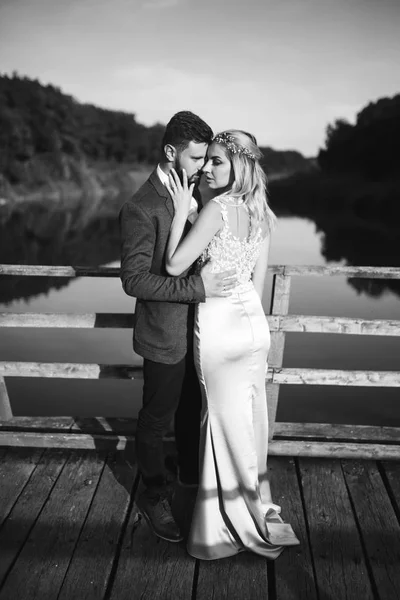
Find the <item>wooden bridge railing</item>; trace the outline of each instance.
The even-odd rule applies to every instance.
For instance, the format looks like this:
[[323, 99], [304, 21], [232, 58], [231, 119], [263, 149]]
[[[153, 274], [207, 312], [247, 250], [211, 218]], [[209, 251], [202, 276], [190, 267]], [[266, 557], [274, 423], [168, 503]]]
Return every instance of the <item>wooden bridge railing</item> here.
[[[269, 367], [266, 373], [270, 427], [270, 454], [386, 458], [400, 459], [400, 427], [388, 427], [353, 425], [336, 425], [325, 423], [275, 423], [280, 385], [290, 384], [393, 387], [400, 387], [400, 371], [341, 370], [305, 368], [282, 368], [284, 354], [285, 334], [290, 332], [400, 336], [400, 321], [388, 320], [372, 320], [340, 317], [289, 315], [289, 306], [291, 279], [295, 276], [341, 276], [363, 278], [400, 279], [400, 268], [357, 267], [271, 266], [269, 270], [273, 277], [270, 313], [267, 317], [271, 332], [271, 348], [269, 356]], [[11, 362], [0, 362], [0, 419], [7, 421], [13, 417], [4, 377], [42, 377], [96, 379], [103, 378], [142, 379], [142, 369], [131, 365], [66, 363]], [[93, 313], [80, 314], [0, 313], [0, 329], [6, 327], [89, 328], [133, 328], [133, 318], [131, 314]], [[0, 265], [0, 275], [25, 276], [88, 277], [119, 277], [119, 268], [10, 265]], [[0, 443], [13, 443], [4, 428], [0, 433]], [[57, 434], [42, 440], [57, 446]], [[126, 443], [127, 436], [117, 436], [119, 445]], [[91, 435], [85, 438], [81, 436], [81, 443], [90, 443]], [[41, 442], [30, 435], [31, 442], [38, 446]], [[75, 443], [74, 437], [70, 437], [71, 442]]]

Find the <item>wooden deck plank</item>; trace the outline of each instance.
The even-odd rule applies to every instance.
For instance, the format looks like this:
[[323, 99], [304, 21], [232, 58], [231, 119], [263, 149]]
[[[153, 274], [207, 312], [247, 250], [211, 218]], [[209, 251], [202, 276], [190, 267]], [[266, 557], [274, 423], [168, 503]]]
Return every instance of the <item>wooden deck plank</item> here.
[[0, 571], [0, 586], [28, 536], [54, 485], [67, 459], [67, 453], [52, 449], [45, 452], [2, 527], [0, 531], [0, 546], [1, 550]]
[[101, 457], [92, 452], [73, 452], [69, 457], [61, 474], [56, 483], [44, 508], [34, 526], [24, 546], [8, 576], [0, 593], [0, 599], [22, 598], [26, 600], [40, 600], [57, 598], [62, 583], [72, 554], [90, 505], [104, 462]]
[[382, 474], [385, 480], [394, 509], [397, 516], [398, 521], [400, 522], [400, 462], [395, 463], [387, 462], [381, 463], [382, 469]]
[[381, 476], [376, 465], [373, 461], [343, 461], [343, 468], [366, 551], [378, 595], [381, 600], [400, 600], [400, 526], [389, 498]]
[[121, 452], [109, 457], [103, 472], [88, 515], [66, 575], [58, 600], [69, 600], [76, 598], [83, 600], [104, 597], [115, 557], [122, 527], [125, 520], [136, 476], [136, 467], [126, 461]]
[[31, 417], [22, 416], [18, 417], [14, 417], [6, 421], [0, 421], [0, 431], [29, 431], [44, 432], [65, 431], [69, 431], [74, 422], [73, 417], [45, 417], [39, 416]]
[[307, 533], [301, 496], [294, 459], [270, 457], [268, 461], [273, 502], [281, 506], [283, 519], [291, 524], [301, 544], [298, 546], [286, 549], [280, 557], [274, 562], [276, 595], [277, 600], [316, 600], [317, 596], [311, 555]]
[[155, 537], [150, 531], [144, 519], [140, 517], [134, 503], [126, 532], [125, 533], [111, 592], [110, 600], [131, 600], [136, 597], [142, 600], [187, 600], [191, 598], [195, 565], [195, 560], [186, 553], [185, 545], [166, 542]]
[[207, 600], [211, 599], [226, 600], [265, 600], [269, 599], [268, 590], [267, 559], [253, 553], [245, 552], [232, 557], [218, 560], [206, 561], [199, 561], [199, 570], [195, 600]]
[[0, 464], [0, 527], [9, 514], [11, 510], [28, 481], [43, 453], [43, 449], [34, 450], [26, 448], [19, 448], [4, 452]]
[[319, 595], [327, 594], [330, 598], [352, 600], [373, 600], [373, 593], [355, 520], [348, 495], [340, 462], [328, 459], [300, 459], [300, 472], [314, 564]]

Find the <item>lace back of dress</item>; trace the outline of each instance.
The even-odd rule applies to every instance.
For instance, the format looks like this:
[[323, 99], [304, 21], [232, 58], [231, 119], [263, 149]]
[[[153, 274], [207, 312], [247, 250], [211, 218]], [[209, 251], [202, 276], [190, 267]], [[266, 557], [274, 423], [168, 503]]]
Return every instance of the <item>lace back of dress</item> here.
[[205, 262], [211, 261], [213, 272], [219, 272], [235, 268], [239, 283], [235, 291], [244, 291], [252, 288], [251, 276], [259, 254], [262, 242], [262, 233], [260, 228], [255, 231], [252, 225], [251, 219], [248, 213], [248, 231], [246, 236], [242, 238], [232, 232], [229, 220], [228, 211], [228, 207], [244, 207], [247, 212], [247, 209], [243, 202], [238, 203], [237, 199], [226, 197], [217, 197], [212, 200], [220, 205], [223, 224], [221, 228], [211, 241], [201, 257], [199, 266], [201, 267]]

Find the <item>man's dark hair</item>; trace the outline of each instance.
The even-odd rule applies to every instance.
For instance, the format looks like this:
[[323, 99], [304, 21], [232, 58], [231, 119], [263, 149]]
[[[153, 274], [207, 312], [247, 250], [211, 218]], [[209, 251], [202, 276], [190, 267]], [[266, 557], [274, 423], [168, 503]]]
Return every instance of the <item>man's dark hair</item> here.
[[184, 150], [189, 145], [190, 141], [209, 144], [213, 137], [213, 133], [210, 127], [200, 117], [189, 111], [180, 111], [173, 116], [168, 123], [162, 141], [162, 152], [164, 152], [165, 145], [169, 144], [173, 146], [180, 152]]

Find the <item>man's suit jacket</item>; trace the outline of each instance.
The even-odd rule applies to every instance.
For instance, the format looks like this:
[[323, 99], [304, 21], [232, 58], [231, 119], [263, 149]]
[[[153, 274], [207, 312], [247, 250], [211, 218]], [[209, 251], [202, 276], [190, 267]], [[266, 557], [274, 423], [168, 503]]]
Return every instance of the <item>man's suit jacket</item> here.
[[178, 277], [169, 276], [165, 268], [165, 253], [174, 211], [173, 202], [167, 189], [161, 182], [155, 170], [139, 190], [122, 207], [120, 212], [121, 248], [121, 270], [120, 275], [125, 293], [137, 298], [134, 321], [133, 346], [136, 353], [153, 361], [170, 364], [180, 361], [191, 348], [194, 304], [205, 301], [205, 291], [201, 277], [187, 271]]

